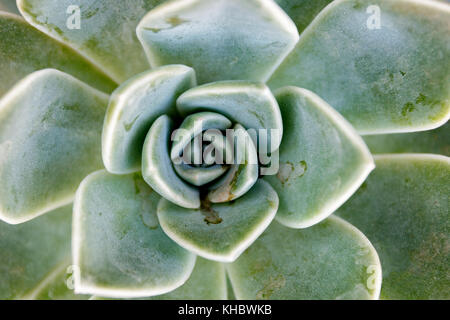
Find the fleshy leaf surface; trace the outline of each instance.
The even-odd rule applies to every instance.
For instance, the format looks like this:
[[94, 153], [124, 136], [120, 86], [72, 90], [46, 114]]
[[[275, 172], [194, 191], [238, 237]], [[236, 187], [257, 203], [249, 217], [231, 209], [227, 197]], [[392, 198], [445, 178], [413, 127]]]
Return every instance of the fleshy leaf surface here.
[[379, 254], [383, 269], [383, 284], [381, 292], [381, 299], [450, 299], [450, 284], [449, 275], [450, 255], [449, 249], [450, 233], [449, 195], [450, 191], [450, 158], [442, 156], [425, 154], [406, 154], [404, 155], [381, 155], [375, 157], [377, 167], [358, 191], [337, 213], [339, 215], [351, 222], [368, 236]]
[[170, 237], [181, 246], [205, 258], [212, 260], [226, 262], [234, 261], [267, 227], [274, 218], [278, 205], [278, 196], [268, 183], [259, 180], [245, 195], [234, 201], [221, 204], [213, 204], [203, 200], [201, 209], [187, 209], [177, 206], [165, 199], [161, 200], [158, 206], [158, 216], [161, 226], [166, 233]]
[[207, 199], [214, 203], [221, 203], [235, 200], [244, 195], [256, 182], [259, 176], [258, 156], [256, 148], [249, 134], [240, 124], [236, 124], [233, 128], [233, 137], [234, 141], [233, 145], [235, 146], [233, 163], [225, 175], [208, 187]]
[[422, 132], [403, 133], [380, 135], [368, 135], [363, 137], [364, 140], [373, 154], [392, 153], [432, 153], [450, 156], [450, 124], [448, 121], [446, 124], [436, 129]]
[[296, 47], [270, 79], [269, 84], [272, 90], [289, 84], [311, 90], [320, 96], [343, 115], [360, 133], [371, 134], [418, 131], [435, 128], [445, 123], [450, 118], [450, 65], [447, 60], [450, 55], [450, 27], [448, 23], [450, 16], [450, 4], [433, 1], [401, 0], [336, 0], [321, 12], [302, 35]]
[[0, 181], [0, 219], [10, 223], [19, 223], [24, 222], [48, 211], [72, 202], [77, 187], [86, 175], [102, 167], [100, 148], [101, 142], [101, 128], [109, 96], [88, 86], [69, 75], [53, 69], [45, 69], [31, 74], [22, 80], [0, 100]]
[[195, 256], [179, 246], [165, 234], [159, 225], [156, 210], [160, 196], [147, 185], [139, 174], [121, 175], [113, 175], [103, 171], [98, 171], [85, 179], [78, 190], [74, 205], [73, 231], [72, 236], [73, 260], [78, 269], [75, 273], [75, 292], [111, 297], [143, 297], [167, 293], [182, 285], [188, 278], [194, 268]]
[[350, 224], [333, 215], [324, 221], [310, 228], [301, 230], [288, 228], [274, 221], [251, 247], [244, 252], [234, 263], [227, 265], [227, 269], [235, 295], [239, 299], [377, 299], [379, 295], [381, 284], [381, 268], [377, 253], [367, 238], [358, 230]]
[[268, 131], [272, 129], [279, 131], [272, 142], [270, 131], [267, 137], [268, 150], [274, 151], [278, 149], [282, 138], [283, 130], [283, 123], [277, 102], [269, 88], [265, 84], [245, 81], [221, 81], [196, 87], [187, 91], [180, 96], [177, 101], [177, 108], [181, 115], [186, 116], [192, 113], [202, 111], [210, 111], [222, 114], [235, 123], [241, 124], [244, 128], [256, 130], [256, 135], [259, 135], [259, 130], [264, 129]]
[[200, 208], [200, 197], [198, 189], [181, 179], [177, 174], [172, 164], [169, 153], [169, 147], [171, 134], [174, 128], [172, 120], [166, 115], [162, 115], [154, 122], [146, 137], [142, 155], [142, 174], [145, 181], [157, 192], [165, 198], [185, 208]]
[[0, 0], [0, 11], [4, 11], [20, 15], [20, 14], [16, 5], [16, 0]]
[[279, 90], [276, 95], [284, 122], [284, 135], [279, 154], [279, 169], [277, 175], [263, 177], [276, 189], [280, 199], [280, 205], [277, 215], [277, 220], [287, 226], [295, 228], [305, 228], [321, 221], [331, 214], [351, 196], [363, 182], [374, 167], [373, 160], [367, 148], [361, 138], [346, 120], [325, 102], [313, 93], [307, 90], [294, 87], [287, 87]]
[[[195, 266], [189, 279], [180, 287], [166, 294], [144, 298], [139, 299], [141, 300], [222, 300], [227, 300], [227, 289], [225, 269], [223, 264], [221, 263], [197, 257]], [[105, 298], [94, 297], [93, 300], [101, 300]]]
[[98, 89], [109, 93], [115, 88], [116, 84], [99, 69], [72, 49], [45, 35], [28, 24], [21, 17], [0, 11], [0, 97], [13, 87], [16, 82], [31, 73], [46, 68], [55, 68], [70, 74]]
[[279, 6], [272, 1], [258, 0], [217, 0], [213, 1], [205, 0], [170, 1], [151, 11], [142, 19], [137, 29], [137, 35], [145, 50], [151, 66], [159, 66], [167, 64], [180, 63], [193, 67], [197, 73], [199, 83], [204, 83], [222, 80], [242, 80], [265, 81], [282, 60], [294, 46], [298, 39], [298, 33], [295, 25]]
[[128, 80], [115, 90], [111, 97], [105, 119], [102, 138], [102, 150], [103, 160], [106, 168], [110, 173], [121, 174], [135, 172], [141, 169], [142, 150], [145, 138], [154, 120], [163, 114], [176, 115], [175, 102], [179, 95], [196, 84], [195, 73], [191, 68], [180, 65], [171, 65], [151, 70], [138, 75]]
[[[0, 265], [0, 299], [46, 299], [81, 298], [81, 296], [75, 296], [72, 291], [68, 289], [64, 280], [58, 275], [70, 265], [70, 242], [72, 206], [70, 205], [50, 212], [25, 224], [13, 225], [0, 221]], [[57, 286], [59, 290], [54, 290]]]
[[278, 4], [291, 18], [296, 25], [299, 33], [302, 33], [320, 11], [334, 0], [331, 0], [275, 0]]
[[41, 31], [58, 40], [69, 45], [102, 69], [114, 80], [119, 83], [149, 68], [148, 62], [137, 38], [135, 31], [139, 21], [150, 10], [166, 0], [142, 0], [120, 1], [98, 0], [85, 0], [77, 2], [70, 0], [18, 0], [18, 7], [22, 14], [29, 23]]

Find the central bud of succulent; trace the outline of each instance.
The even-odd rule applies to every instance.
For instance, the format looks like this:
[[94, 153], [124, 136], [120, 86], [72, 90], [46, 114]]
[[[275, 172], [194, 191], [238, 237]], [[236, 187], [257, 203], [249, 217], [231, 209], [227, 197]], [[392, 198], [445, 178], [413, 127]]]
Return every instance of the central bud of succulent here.
[[244, 127], [238, 123], [233, 124], [228, 118], [220, 114], [212, 112], [199, 112], [186, 117], [178, 129], [174, 130], [171, 137], [172, 143], [170, 154], [171, 160], [175, 170], [182, 179], [190, 184], [201, 188], [201, 194], [205, 200], [214, 203], [220, 203], [233, 200], [245, 194], [255, 183], [259, 174], [258, 157], [254, 141]]

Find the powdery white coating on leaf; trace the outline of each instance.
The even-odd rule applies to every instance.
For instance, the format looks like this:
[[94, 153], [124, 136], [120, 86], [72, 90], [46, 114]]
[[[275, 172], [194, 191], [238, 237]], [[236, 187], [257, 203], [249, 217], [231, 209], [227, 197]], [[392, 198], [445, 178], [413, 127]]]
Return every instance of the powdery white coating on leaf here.
[[284, 121], [284, 135], [280, 150], [280, 169], [277, 175], [264, 177], [275, 188], [280, 198], [280, 206], [277, 216], [277, 220], [284, 225], [295, 228], [307, 228], [319, 222], [329, 216], [351, 196], [363, 182], [374, 167], [373, 159], [361, 138], [354, 130], [349, 123], [330, 106], [316, 95], [308, 90], [292, 87], [288, 87], [279, 90], [276, 95]]
[[199, 83], [204, 83], [222, 80], [244, 80], [265, 81], [288, 53], [294, 46], [298, 39], [298, 33], [295, 25], [281, 8], [273, 1], [257, 0], [217, 0], [213, 1], [203, 0], [187, 0], [168, 2], [151, 11], [142, 19], [137, 28], [137, 35], [143, 46], [152, 67], [175, 63], [179, 63], [191, 66], [196, 70]]
[[302, 230], [287, 228], [274, 221], [269, 227], [235, 262], [227, 265], [228, 274], [237, 299], [377, 299], [381, 288], [381, 266], [376, 252], [367, 238], [358, 230], [350, 224], [339, 218], [332, 216], [326, 220], [310, 228]]
[[80, 186], [74, 204], [74, 210], [72, 239], [73, 253], [73, 263], [80, 268], [74, 275], [76, 292], [111, 297], [143, 297], [162, 294], [174, 290], [186, 281], [194, 268], [195, 256], [182, 248], [165, 235], [158, 223], [156, 216], [156, 206], [160, 198], [142, 179], [138, 174], [130, 175], [112, 175], [103, 170], [89, 175]]
[[104, 94], [86, 85], [73, 77], [53, 69], [46, 69], [32, 74], [21, 81], [6, 95], [0, 101], [0, 181], [0, 219], [12, 223], [19, 223], [27, 221], [39, 215], [72, 202], [77, 187], [86, 175], [102, 167], [100, 150], [101, 136], [101, 128], [108, 97]]

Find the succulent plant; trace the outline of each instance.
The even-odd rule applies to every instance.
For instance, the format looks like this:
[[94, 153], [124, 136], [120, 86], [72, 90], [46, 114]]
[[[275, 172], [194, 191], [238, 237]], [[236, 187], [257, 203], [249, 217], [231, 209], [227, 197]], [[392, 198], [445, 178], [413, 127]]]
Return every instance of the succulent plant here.
[[449, 220], [450, 166], [449, 153], [450, 37], [450, 6], [444, 2], [421, 0], [125, 0], [16, 0], [0, 0], [0, 103], [0, 299], [74, 299], [103, 298], [202, 299], [449, 299], [450, 224]]

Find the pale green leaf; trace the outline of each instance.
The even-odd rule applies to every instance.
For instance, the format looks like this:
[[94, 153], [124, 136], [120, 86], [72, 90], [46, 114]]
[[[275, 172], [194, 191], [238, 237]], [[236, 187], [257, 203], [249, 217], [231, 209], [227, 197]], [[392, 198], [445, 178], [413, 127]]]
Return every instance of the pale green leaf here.
[[[141, 18], [150, 10], [166, 0], [129, 0], [125, 1], [93, 0], [74, 1], [70, 0], [18, 0], [18, 7], [25, 19], [33, 26], [54, 38], [69, 45], [98, 66], [119, 83], [136, 74], [146, 70], [149, 66], [143, 50], [136, 36], [136, 27]], [[79, 18], [79, 29], [76, 23]]]
[[[192, 113], [202, 111], [210, 111], [220, 113], [224, 115], [234, 122], [240, 124], [247, 129], [254, 129], [257, 137], [262, 129], [268, 145], [267, 150], [274, 151], [278, 149], [282, 138], [283, 130], [283, 125], [281, 116], [277, 102], [269, 88], [263, 84], [245, 81], [222, 81], [196, 87], [187, 91], [180, 96], [177, 101], [177, 108], [182, 116], [186, 116]], [[272, 140], [270, 129], [277, 130], [276, 134]]]
[[233, 128], [233, 136], [231, 140], [235, 141], [231, 144], [235, 146], [233, 163], [226, 174], [219, 179], [210, 186], [208, 186], [208, 190], [207, 199], [214, 203], [221, 203], [235, 200], [247, 193], [247, 192], [256, 182], [259, 176], [258, 156], [256, 148], [249, 134], [240, 124], [236, 124]]
[[288, 85], [293, 85], [311, 90], [320, 96], [343, 115], [361, 133], [367, 134], [420, 131], [435, 128], [445, 123], [450, 118], [450, 26], [448, 22], [450, 18], [450, 5], [434, 1], [400, 0], [337, 0], [322, 11], [302, 35], [296, 47], [270, 79], [269, 84], [273, 89]]
[[74, 204], [74, 220], [72, 240], [74, 266], [78, 267], [75, 271], [75, 291], [109, 297], [143, 297], [167, 293], [182, 285], [189, 277], [195, 265], [195, 256], [182, 248], [165, 235], [159, 225], [156, 213], [156, 208], [160, 196], [151, 189], [138, 174], [130, 175], [113, 175], [103, 171], [99, 171], [87, 177], [79, 187]]
[[450, 183], [450, 158], [442, 156], [425, 154], [406, 154], [404, 155], [381, 155], [376, 157], [377, 167], [358, 191], [358, 192], [336, 213], [354, 224], [369, 237], [380, 256], [383, 269], [383, 284], [381, 294], [382, 299], [450, 299], [450, 281], [449, 277], [450, 255], [450, 216], [449, 205]]
[[55, 68], [70, 74], [76, 77], [94, 87], [105, 92], [111, 92], [114, 88], [117, 85], [95, 66], [69, 47], [54, 40], [45, 35], [26, 23], [21, 17], [0, 11], [0, 97], [6, 93], [15, 83], [32, 72], [46, 68]]
[[174, 128], [173, 121], [166, 115], [162, 115], [154, 122], [148, 133], [144, 144], [142, 158], [142, 174], [145, 181], [157, 192], [162, 196], [174, 203], [186, 208], [200, 208], [200, 197], [198, 189], [181, 179], [176, 173], [171, 161], [169, 153], [169, 147], [171, 134]]
[[277, 191], [280, 198], [280, 206], [277, 215], [277, 220], [283, 224], [295, 228], [305, 228], [321, 221], [331, 214], [340, 206], [354, 193], [374, 167], [373, 160], [367, 148], [364, 143], [347, 121], [325, 102], [316, 95], [308, 90], [292, 87], [280, 89], [276, 95], [284, 122], [284, 134], [279, 154], [279, 169], [277, 175], [265, 177]]
[[149, 12], [138, 25], [137, 34], [145, 50], [150, 63], [152, 67], [168, 64], [179, 63], [193, 67], [197, 73], [199, 84], [221, 80], [244, 80], [265, 81], [276, 67], [294, 46], [298, 39], [298, 33], [294, 24], [286, 14], [272, 1], [258, 0], [217, 0], [213, 1], [205, 0], [170, 1]]
[[115, 90], [110, 99], [103, 129], [102, 144], [102, 153], [105, 166], [109, 172], [119, 174], [131, 173], [141, 169], [142, 148], [147, 134], [154, 120], [163, 114], [176, 115], [175, 102], [180, 94], [196, 84], [195, 73], [191, 68], [179, 65], [171, 65], [152, 70], [138, 75], [128, 80]]
[[260, 180], [245, 195], [234, 201], [221, 204], [214, 204], [204, 201], [200, 209], [187, 209], [175, 205], [165, 199], [161, 200], [158, 206], [158, 216], [161, 226], [166, 233], [170, 237], [181, 246], [205, 258], [218, 261], [228, 262], [233, 261], [261, 234], [274, 218], [278, 205], [278, 196], [268, 183]]
[[274, 221], [250, 248], [245, 251], [234, 263], [227, 265], [227, 270], [237, 299], [347, 299], [378, 299], [381, 285], [381, 266], [376, 252], [367, 238], [358, 230], [350, 224], [339, 218], [332, 216], [326, 220], [310, 228], [302, 230], [287, 228]]
[[[227, 289], [225, 269], [223, 264], [197, 257], [195, 266], [189, 279], [181, 286], [173, 291], [162, 295], [144, 298], [140, 298], [139, 300], [223, 300], [227, 299]], [[102, 300], [105, 298], [97, 297], [93, 297], [93, 300]]]
[[70, 205], [48, 213], [27, 223], [18, 225], [11, 225], [0, 221], [0, 299], [49, 299], [84, 298], [81, 296], [75, 296], [67, 286], [64, 277], [66, 269], [71, 263], [70, 254], [70, 242], [72, 206]]
[[70, 76], [54, 69], [47, 69], [33, 73], [22, 80], [0, 100], [0, 182], [0, 219], [10, 223], [21, 223], [53, 209], [72, 202], [77, 187], [86, 175], [102, 167], [100, 147], [101, 141], [101, 129], [108, 99], [106, 95], [90, 87]]
[[446, 124], [436, 129], [422, 132], [405, 133], [378, 135], [369, 135], [363, 137], [371, 152], [375, 154], [390, 153], [428, 153], [441, 154], [446, 156], [450, 156], [450, 124], [448, 121]]

